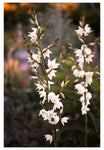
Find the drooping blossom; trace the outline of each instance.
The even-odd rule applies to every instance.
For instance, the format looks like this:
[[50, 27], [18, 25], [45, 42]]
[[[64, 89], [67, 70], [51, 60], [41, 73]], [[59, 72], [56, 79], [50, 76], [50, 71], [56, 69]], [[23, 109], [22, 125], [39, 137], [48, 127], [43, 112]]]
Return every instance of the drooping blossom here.
[[89, 28], [89, 24], [86, 24], [84, 29], [85, 31], [84, 32], [84, 36], [88, 36], [92, 31], [90, 26]]
[[86, 55], [90, 55], [91, 53], [91, 49], [86, 46], [84, 50], [84, 52]]
[[58, 101], [55, 103], [54, 104], [53, 108], [54, 110], [62, 108], [63, 106], [62, 102]]
[[81, 112], [82, 110], [82, 115], [87, 114], [87, 111], [90, 111], [90, 108], [88, 108], [88, 105], [82, 105]]
[[82, 70], [75, 69], [73, 72], [73, 74], [74, 76], [79, 78], [83, 78], [85, 74], [86, 73]]
[[52, 135], [48, 134], [46, 134], [45, 136], [44, 134], [46, 141], [49, 141], [50, 143], [51, 144], [53, 140], [53, 139]]
[[84, 57], [82, 56], [78, 58], [77, 61], [79, 66], [81, 70], [83, 69], [84, 61]]
[[51, 101], [53, 103], [55, 103], [60, 100], [59, 97], [59, 95], [55, 95], [55, 93], [51, 92], [48, 94], [48, 102]]
[[53, 125], [58, 123], [59, 121], [59, 117], [56, 112], [55, 113], [53, 109], [51, 110], [45, 111], [47, 110], [42, 109], [39, 114], [40, 115], [42, 116], [44, 120], [48, 120], [50, 124], [54, 124]]
[[92, 54], [90, 55], [85, 58], [85, 60], [88, 64], [93, 61], [94, 55], [95, 54]]
[[90, 71], [86, 72], [86, 83], [90, 85], [91, 85], [92, 81], [93, 72], [88, 72]]
[[62, 101], [61, 103], [60, 100], [59, 95], [55, 95], [55, 93], [51, 92], [48, 94], [48, 103], [50, 101], [54, 104], [53, 108], [55, 111], [58, 107], [59, 110], [62, 106], [63, 107]]
[[92, 94], [89, 92], [87, 92], [86, 95], [86, 100], [90, 100], [92, 98]]
[[61, 122], [64, 127], [64, 124], [68, 122], [69, 118], [67, 117], [63, 117], [62, 119], [61, 117]]
[[43, 100], [46, 100], [46, 93], [43, 89], [42, 91], [38, 91], [38, 92], [40, 96], [41, 99], [43, 96]]
[[41, 109], [43, 110], [40, 110], [39, 117], [41, 115], [45, 121], [46, 119], [47, 121], [48, 116], [47, 111], [45, 109]]
[[78, 92], [76, 93], [81, 94], [85, 94], [83, 93], [88, 91], [87, 90], [84, 86], [84, 83], [79, 83], [75, 85], [75, 90], [76, 88]]
[[74, 53], [76, 54], [76, 57], [81, 57], [82, 55], [82, 50], [81, 49], [77, 49]]
[[42, 85], [37, 83], [38, 84], [35, 84], [37, 88], [37, 90], [44, 90], [45, 89], [43, 85], [42, 87]]

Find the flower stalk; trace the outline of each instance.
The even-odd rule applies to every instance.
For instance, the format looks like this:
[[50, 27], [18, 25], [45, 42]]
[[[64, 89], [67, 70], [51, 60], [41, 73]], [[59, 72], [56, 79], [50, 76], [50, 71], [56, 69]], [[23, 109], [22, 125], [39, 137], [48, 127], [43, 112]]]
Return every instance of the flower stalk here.
[[[89, 72], [87, 66], [89, 64], [94, 61], [93, 60], [94, 56], [93, 47], [90, 46], [93, 46], [97, 43], [86, 44], [86, 39], [92, 31], [88, 24], [85, 25], [85, 16], [82, 16], [80, 22], [79, 20], [79, 25], [78, 30], [75, 30], [75, 32], [78, 38], [81, 42], [82, 44], [81, 49], [74, 49], [74, 54], [75, 52], [76, 58], [77, 58], [76, 63], [72, 68], [73, 72], [73, 75], [77, 78], [77, 82], [80, 82], [76, 84], [75, 85], [75, 89], [77, 90], [77, 94], [81, 95], [80, 99], [78, 100], [81, 102], [82, 106], [81, 111], [82, 111], [82, 115], [84, 115], [85, 125], [85, 147], [87, 147], [87, 133], [88, 123], [88, 119], [87, 114], [90, 109], [88, 106], [90, 105], [90, 99], [92, 98], [92, 94], [88, 91], [88, 86], [92, 84], [92, 77], [94, 72]], [[68, 42], [71, 49], [73, 49], [71, 44]]]
[[57, 131], [56, 126], [55, 124], [55, 128], [53, 132], [54, 142], [54, 147], [57, 147], [57, 133], [56, 129]]
[[87, 147], [87, 122], [88, 124], [87, 114], [85, 114], [85, 147]]
[[[43, 68], [45, 73], [47, 86], [47, 90], [46, 94], [49, 93], [48, 78], [48, 77], [45, 66], [44, 61], [44, 57], [42, 51], [41, 44], [41, 40], [39, 36], [39, 43], [40, 47], [39, 47], [41, 55], [42, 63]], [[46, 95], [46, 97], [47, 97], [47, 96]]]
[[[39, 116], [43, 116], [42, 117], [44, 121], [48, 121], [48, 123], [53, 125], [54, 129], [54, 133], [53, 131], [51, 136], [51, 134], [48, 134], [44, 135], [45, 139], [50, 142], [50, 145], [54, 140], [54, 145], [56, 148], [57, 144], [57, 131], [56, 126], [61, 122], [63, 126], [67, 122], [69, 118], [67, 117], [61, 117], [61, 115], [63, 112], [63, 105], [61, 101], [62, 97], [60, 99], [60, 92], [59, 94], [55, 94], [55, 93], [51, 91], [51, 85], [55, 83], [53, 81], [52, 83], [52, 78], [56, 76], [56, 69], [61, 65], [58, 63], [56, 63], [56, 58], [52, 60], [50, 56], [52, 53], [50, 49], [51, 48], [57, 46], [58, 38], [57, 38], [53, 44], [47, 46], [46, 48], [42, 49], [41, 41], [44, 35], [44, 28], [42, 28], [40, 27], [37, 19], [37, 15], [36, 15], [34, 10], [32, 8], [32, 12], [33, 12], [31, 16], [32, 16], [31, 22], [34, 26], [35, 27], [31, 29], [34, 31], [28, 33], [30, 34], [28, 35], [30, 39], [29, 40], [25, 37], [23, 37], [25, 42], [27, 45], [27, 51], [30, 55], [30, 57], [28, 57], [28, 62], [30, 63], [31, 69], [34, 73], [35, 75], [31, 77], [35, 80], [35, 84], [38, 94], [39, 92], [40, 99], [43, 99], [42, 101], [40, 100], [40, 104], [42, 107], [42, 108], [39, 113]], [[35, 47], [36, 52], [34, 53], [30, 50], [32, 46]], [[40, 76], [40, 71], [39, 73], [40, 68], [43, 72], [42, 76]], [[50, 109], [49, 110], [46, 106], [46, 102], [48, 104]], [[47, 62], [47, 65], [44, 63]]]

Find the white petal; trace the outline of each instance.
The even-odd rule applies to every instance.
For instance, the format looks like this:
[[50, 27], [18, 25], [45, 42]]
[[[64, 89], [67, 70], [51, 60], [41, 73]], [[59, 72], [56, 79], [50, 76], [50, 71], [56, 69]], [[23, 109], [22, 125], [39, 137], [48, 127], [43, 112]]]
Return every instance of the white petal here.
[[61, 122], [64, 127], [64, 123], [67, 123], [69, 119], [68, 117], [63, 117], [62, 119], [61, 117]]

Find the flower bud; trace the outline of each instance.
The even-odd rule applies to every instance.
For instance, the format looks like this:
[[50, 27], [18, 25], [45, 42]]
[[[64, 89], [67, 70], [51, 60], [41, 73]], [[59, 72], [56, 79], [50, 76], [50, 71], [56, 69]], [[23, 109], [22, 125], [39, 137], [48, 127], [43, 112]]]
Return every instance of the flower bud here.
[[69, 80], [65, 82], [65, 86], [67, 86], [67, 84], [68, 84], [70, 80]]
[[60, 95], [63, 96], [61, 97], [65, 99], [65, 97], [63, 93], [61, 91]]
[[61, 108], [60, 112], [60, 116], [63, 112], [63, 108]]
[[64, 81], [62, 81], [61, 86], [63, 89], [64, 85]]

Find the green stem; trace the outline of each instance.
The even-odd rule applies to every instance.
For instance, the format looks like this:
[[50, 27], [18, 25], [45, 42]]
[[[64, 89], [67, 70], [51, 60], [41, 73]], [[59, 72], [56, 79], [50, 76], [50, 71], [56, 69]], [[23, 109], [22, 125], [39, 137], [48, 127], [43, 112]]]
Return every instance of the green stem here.
[[[85, 147], [87, 147], [87, 125], [88, 119], [87, 118], [87, 114], [85, 114]], [[84, 71], [86, 71], [86, 66], [85, 59], [85, 55], [84, 57]], [[85, 106], [86, 104], [86, 92], [84, 92], [84, 96]], [[86, 88], [86, 80], [84, 75], [84, 85], [85, 83], [84, 87]]]
[[39, 43], [41, 55], [42, 63], [43, 69], [45, 73], [46, 77], [47, 90], [48, 93], [49, 91], [48, 81], [48, 77], [44, 63], [44, 58], [41, 46], [41, 42], [39, 38]]
[[85, 147], [87, 147], [87, 125], [88, 119], [87, 118], [87, 114], [85, 114]]
[[54, 134], [54, 138], [53, 136], [54, 140], [54, 147], [57, 147], [57, 134], [56, 127], [55, 125]]

